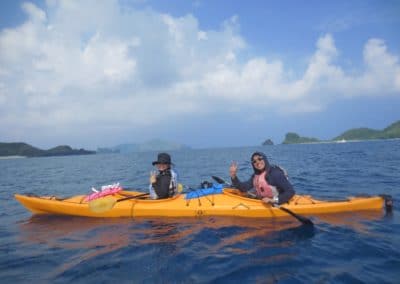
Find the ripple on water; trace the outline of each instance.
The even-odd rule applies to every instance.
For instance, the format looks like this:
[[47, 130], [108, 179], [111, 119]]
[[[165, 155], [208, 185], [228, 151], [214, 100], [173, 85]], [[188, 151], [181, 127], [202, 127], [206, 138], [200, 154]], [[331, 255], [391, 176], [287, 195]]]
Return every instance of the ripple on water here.
[[89, 192], [90, 188], [119, 181], [127, 187], [146, 188], [149, 170], [156, 153], [138, 153], [126, 155], [99, 155], [75, 157], [60, 157], [36, 159], [0, 160], [0, 274], [3, 283], [111, 283], [117, 280], [122, 283], [228, 283], [232, 282], [287, 283], [397, 283], [400, 264], [400, 233], [399, 210], [396, 205], [400, 195], [397, 185], [400, 179], [400, 141], [307, 145], [279, 145], [272, 147], [250, 147], [222, 149], [208, 149], [173, 152], [172, 156], [184, 185], [196, 187], [202, 180], [211, 180], [211, 175], [217, 175], [229, 181], [228, 168], [232, 160], [239, 161], [239, 176], [244, 179], [251, 175], [250, 154], [255, 151], [265, 151], [271, 162], [285, 166], [298, 193], [305, 193], [320, 199], [343, 199], [349, 195], [386, 193], [392, 195], [395, 201], [394, 214], [386, 215], [381, 211], [309, 216], [315, 224], [314, 229], [303, 227], [293, 218], [271, 219], [222, 218], [161, 218], [105, 219], [48, 216], [32, 217], [13, 197], [14, 193], [33, 192], [40, 195], [53, 194], [67, 196]]

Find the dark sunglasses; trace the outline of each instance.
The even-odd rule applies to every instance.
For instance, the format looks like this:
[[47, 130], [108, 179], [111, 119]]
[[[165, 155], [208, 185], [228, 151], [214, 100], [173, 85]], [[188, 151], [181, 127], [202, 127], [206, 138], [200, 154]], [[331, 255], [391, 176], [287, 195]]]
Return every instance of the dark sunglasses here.
[[264, 159], [260, 157], [261, 158], [256, 158], [252, 160], [252, 163], [255, 164], [259, 161], [264, 161]]

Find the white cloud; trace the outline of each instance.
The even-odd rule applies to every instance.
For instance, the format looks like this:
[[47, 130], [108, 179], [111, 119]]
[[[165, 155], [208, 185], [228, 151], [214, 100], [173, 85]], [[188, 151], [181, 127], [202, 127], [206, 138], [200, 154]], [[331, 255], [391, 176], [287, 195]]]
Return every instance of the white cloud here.
[[[84, 135], [84, 129], [80, 126], [113, 128], [122, 131], [138, 127], [153, 127], [167, 117], [188, 117], [192, 114], [225, 110], [239, 112], [243, 108], [265, 109], [266, 105], [273, 111], [285, 113], [314, 112], [320, 111], [337, 97], [370, 95], [371, 96], [398, 95], [400, 91], [400, 67], [397, 56], [391, 54], [382, 39], [370, 39], [365, 45], [363, 55], [366, 68], [350, 75], [334, 62], [341, 55], [332, 35], [326, 34], [317, 39], [315, 52], [311, 55], [302, 75], [294, 79], [290, 66], [285, 66], [285, 62], [260, 56], [244, 59], [243, 52], [248, 46], [240, 31], [239, 18], [234, 16], [226, 21], [216, 30], [201, 30], [197, 19], [192, 14], [178, 18], [149, 9], [139, 10], [131, 7], [124, 10], [116, 1], [55, 1], [49, 1], [45, 12], [31, 3], [25, 3], [22, 7], [29, 17], [21, 26], [4, 29], [0, 33], [0, 134], [12, 140], [34, 126], [45, 131], [56, 128], [65, 135]], [[258, 114], [251, 119], [261, 119]], [[15, 129], [15, 135], [10, 132], [10, 128]]]
[[366, 72], [359, 79], [360, 88], [362, 92], [372, 95], [383, 95], [387, 92], [398, 92], [399, 90], [396, 80], [400, 75], [400, 68], [398, 56], [394, 56], [387, 52], [387, 48], [383, 40], [379, 39], [370, 39], [364, 47], [364, 59], [366, 66]]
[[122, 82], [127, 80], [134, 75], [134, 71], [136, 64], [136, 60], [129, 57], [129, 48], [135, 48], [138, 44], [138, 40], [127, 41], [123, 42], [118, 40], [113, 40], [103, 39], [98, 33], [90, 39], [82, 52], [81, 61], [84, 68], [87, 67], [88, 74], [97, 75], [97, 79], [93, 81], [93, 77], [90, 78], [93, 85], [104, 79], [114, 82]]
[[36, 21], [43, 22], [47, 20], [45, 12], [38, 8], [33, 4], [29, 2], [26, 2], [22, 4], [22, 8], [28, 15], [31, 21]]

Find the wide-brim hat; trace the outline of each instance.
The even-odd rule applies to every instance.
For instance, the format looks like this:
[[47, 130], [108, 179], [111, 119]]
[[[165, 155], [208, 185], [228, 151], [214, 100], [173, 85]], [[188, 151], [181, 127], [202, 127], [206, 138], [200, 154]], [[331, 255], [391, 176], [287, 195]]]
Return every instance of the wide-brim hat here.
[[172, 164], [170, 155], [166, 153], [159, 153], [157, 157], [157, 161], [153, 161], [152, 164], [152, 165], [161, 164], [167, 164], [171, 165]]

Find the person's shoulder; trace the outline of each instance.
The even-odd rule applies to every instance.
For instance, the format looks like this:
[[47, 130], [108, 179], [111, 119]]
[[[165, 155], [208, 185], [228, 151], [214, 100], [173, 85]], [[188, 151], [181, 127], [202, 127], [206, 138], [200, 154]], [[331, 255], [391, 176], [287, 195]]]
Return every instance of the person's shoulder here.
[[276, 177], [281, 177], [281, 176], [285, 177], [287, 176], [286, 171], [279, 166], [275, 165], [272, 165], [270, 168], [270, 175]]

